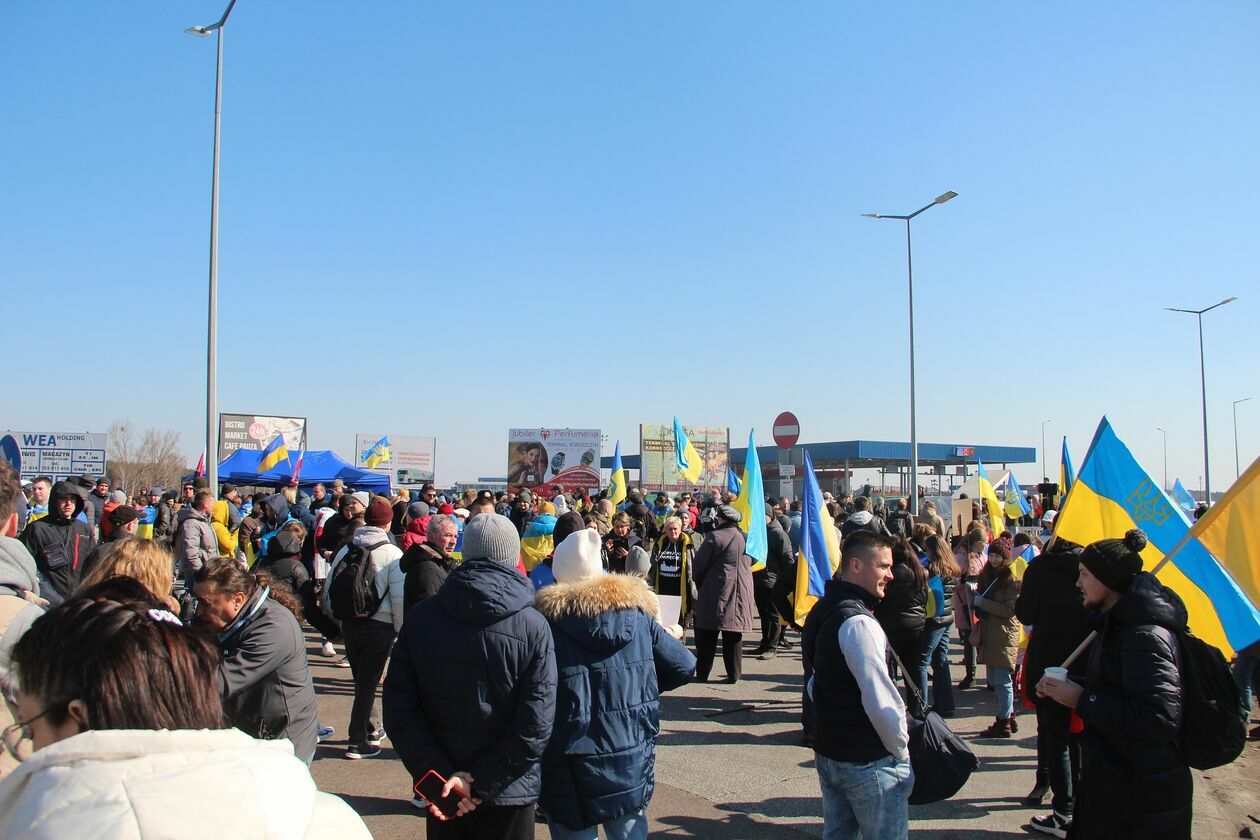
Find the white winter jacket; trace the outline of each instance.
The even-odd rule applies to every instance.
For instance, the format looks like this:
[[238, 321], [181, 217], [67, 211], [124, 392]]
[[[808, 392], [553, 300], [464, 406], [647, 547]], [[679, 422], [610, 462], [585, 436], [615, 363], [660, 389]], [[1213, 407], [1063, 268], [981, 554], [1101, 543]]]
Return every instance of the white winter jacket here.
[[0, 837], [42, 840], [121, 840], [171, 838], [371, 838], [359, 816], [338, 797], [317, 791], [307, 767], [294, 756], [288, 740], [259, 741], [235, 729], [166, 731], [134, 730], [87, 731], [38, 750], [0, 782]]
[[[385, 543], [371, 552], [370, 557], [375, 576], [376, 592], [382, 596], [379, 607], [371, 619], [391, 624], [396, 634], [401, 628], [404, 615], [404, 594], [405, 576], [398, 563], [403, 553], [396, 545], [388, 542], [388, 535], [383, 529], [373, 526], [362, 526], [355, 530], [352, 540], [353, 544], [365, 547]], [[332, 579], [338, 566], [347, 552], [344, 546], [336, 554], [329, 568], [328, 579]], [[322, 606], [326, 615], [333, 618], [330, 599], [332, 587], [325, 587]]]

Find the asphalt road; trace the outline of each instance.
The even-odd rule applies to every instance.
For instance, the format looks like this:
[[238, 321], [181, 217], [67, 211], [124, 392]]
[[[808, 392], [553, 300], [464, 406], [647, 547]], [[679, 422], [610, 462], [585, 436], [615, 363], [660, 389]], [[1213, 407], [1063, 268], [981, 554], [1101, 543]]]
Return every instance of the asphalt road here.
[[[744, 678], [738, 685], [691, 684], [663, 698], [656, 770], [656, 792], [649, 810], [652, 837], [768, 839], [822, 836], [822, 810], [812, 751], [800, 746], [800, 657], [796, 649], [769, 662], [746, 658]], [[1034, 785], [1036, 721], [1025, 711], [1017, 737], [1007, 740], [975, 738], [994, 716], [994, 694], [975, 687], [958, 695], [958, 717], [949, 722], [980, 757], [980, 766], [962, 790], [950, 801], [911, 808], [911, 837], [980, 839], [1029, 835], [1028, 818], [1050, 809], [1024, 806], [1022, 799]], [[341, 796], [362, 815], [376, 839], [423, 838], [425, 819], [410, 804], [409, 777], [386, 739], [381, 757], [358, 761], [346, 760], [344, 736], [352, 694], [349, 670], [332, 667], [308, 638], [322, 721], [338, 730], [318, 751], [312, 772], [320, 788]], [[1237, 838], [1242, 827], [1250, 825], [1260, 835], [1260, 806], [1260, 746], [1252, 742], [1241, 761], [1196, 778], [1194, 838]], [[537, 838], [549, 837], [544, 825], [537, 826]], [[961, 666], [955, 654], [954, 674], [961, 678]], [[722, 677], [720, 656], [713, 676]]]

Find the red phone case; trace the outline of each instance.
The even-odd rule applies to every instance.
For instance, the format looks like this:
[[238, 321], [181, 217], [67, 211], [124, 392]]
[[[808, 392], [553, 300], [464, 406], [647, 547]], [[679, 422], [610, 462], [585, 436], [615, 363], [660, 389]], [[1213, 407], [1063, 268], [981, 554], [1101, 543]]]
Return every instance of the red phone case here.
[[434, 805], [448, 817], [456, 816], [458, 812], [458, 804], [461, 799], [460, 795], [452, 791], [445, 797], [441, 797], [441, 792], [447, 780], [433, 770], [430, 770], [419, 780], [415, 784], [413, 789], [415, 793]]

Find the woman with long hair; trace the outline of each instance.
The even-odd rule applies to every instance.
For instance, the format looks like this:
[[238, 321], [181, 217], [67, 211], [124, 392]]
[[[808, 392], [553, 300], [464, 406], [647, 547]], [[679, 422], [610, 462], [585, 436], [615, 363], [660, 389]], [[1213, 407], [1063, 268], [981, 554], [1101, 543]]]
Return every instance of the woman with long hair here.
[[[921, 684], [926, 678], [926, 670], [920, 668], [920, 638], [923, 632], [928, 591], [928, 576], [911, 542], [904, 537], [895, 537], [892, 551], [893, 565], [892, 570], [893, 578], [886, 586], [884, 597], [874, 610], [875, 617], [883, 629], [893, 650], [900, 660], [905, 671], [903, 678], [908, 686]], [[911, 714], [919, 714], [919, 703], [910, 691], [907, 706]]]
[[919, 693], [926, 699], [928, 695], [928, 671], [930, 666], [932, 679], [932, 708], [944, 717], [954, 715], [955, 706], [949, 663], [949, 631], [953, 623], [953, 601], [961, 570], [947, 542], [940, 536], [932, 535], [923, 540], [926, 550], [929, 597], [921, 640], [919, 664]]

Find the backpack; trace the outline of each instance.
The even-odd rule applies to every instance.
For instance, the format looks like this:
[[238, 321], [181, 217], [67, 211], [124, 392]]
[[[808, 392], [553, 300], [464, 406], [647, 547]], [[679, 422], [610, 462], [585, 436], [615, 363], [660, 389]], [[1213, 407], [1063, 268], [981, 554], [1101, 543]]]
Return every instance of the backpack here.
[[1177, 738], [1181, 757], [1190, 768], [1207, 770], [1230, 763], [1241, 754], [1245, 745], [1246, 727], [1240, 711], [1240, 697], [1238, 687], [1221, 651], [1186, 631], [1179, 634], [1179, 668], [1182, 692], [1182, 719]]
[[375, 614], [383, 598], [376, 590], [375, 575], [370, 558], [370, 553], [389, 543], [383, 541], [371, 546], [349, 545], [342, 559], [327, 582], [330, 604], [334, 617], [341, 621], [349, 619], [369, 619]]

